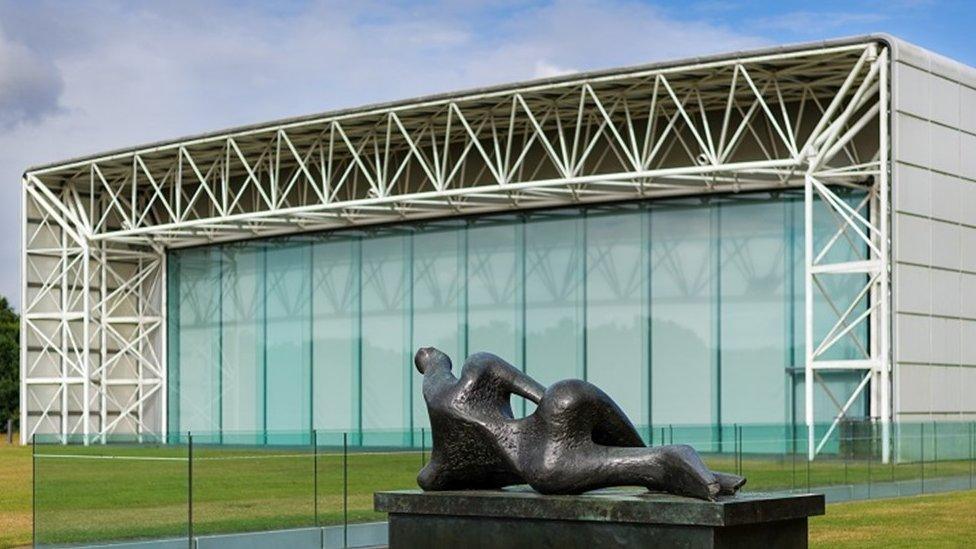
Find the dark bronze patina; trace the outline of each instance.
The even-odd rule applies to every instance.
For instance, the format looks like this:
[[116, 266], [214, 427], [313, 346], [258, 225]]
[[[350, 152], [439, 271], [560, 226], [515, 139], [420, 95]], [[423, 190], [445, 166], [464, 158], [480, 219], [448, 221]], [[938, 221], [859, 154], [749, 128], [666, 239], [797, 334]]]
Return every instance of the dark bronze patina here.
[[[613, 486], [643, 486], [650, 490], [710, 500], [719, 494], [734, 494], [745, 482], [744, 477], [710, 471], [693, 448], [684, 444], [647, 448], [630, 421], [610, 397], [589, 382], [571, 379], [545, 387], [499, 357], [485, 352], [468, 356], [458, 377], [453, 376], [451, 358], [433, 347], [418, 349], [414, 365], [424, 375], [423, 392], [430, 417], [433, 439], [431, 459], [418, 475], [419, 486], [426, 491], [493, 489], [524, 483], [543, 494], [574, 494]], [[510, 401], [513, 393], [536, 404], [536, 411], [523, 418], [514, 418]]]

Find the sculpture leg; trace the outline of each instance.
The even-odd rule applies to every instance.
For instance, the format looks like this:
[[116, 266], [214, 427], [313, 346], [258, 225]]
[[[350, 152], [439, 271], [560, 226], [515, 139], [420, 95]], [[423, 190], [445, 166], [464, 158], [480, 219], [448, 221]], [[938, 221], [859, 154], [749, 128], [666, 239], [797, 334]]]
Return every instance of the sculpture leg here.
[[722, 490], [719, 481], [701, 461], [696, 452], [690, 446], [676, 445], [652, 448], [607, 447], [594, 444], [567, 447], [560, 455], [547, 454], [534, 462], [525, 472], [526, 479], [533, 488], [544, 494], [570, 494], [614, 486], [642, 486], [651, 490], [710, 500]]
[[574, 436], [583, 433], [589, 434], [593, 442], [606, 446], [643, 447], [644, 443], [636, 429], [624, 413], [612, 399], [596, 386], [581, 380], [564, 380], [554, 384], [547, 389], [536, 413], [543, 419], [554, 436], [562, 438], [564, 432], [566, 436]]

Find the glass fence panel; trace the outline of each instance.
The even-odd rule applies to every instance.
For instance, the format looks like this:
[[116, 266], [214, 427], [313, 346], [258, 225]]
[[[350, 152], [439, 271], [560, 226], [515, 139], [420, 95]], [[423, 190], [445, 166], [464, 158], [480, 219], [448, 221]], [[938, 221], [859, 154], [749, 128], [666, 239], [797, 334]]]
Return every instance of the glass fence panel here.
[[414, 444], [392, 444], [386, 447], [373, 444], [348, 447], [346, 458], [346, 493], [347, 519], [348, 523], [372, 522], [386, 520], [385, 514], [373, 512], [373, 493], [378, 491], [417, 488], [417, 474], [429, 455], [429, 450], [424, 447], [422, 452], [421, 442], [429, 440], [429, 431], [419, 429], [412, 431], [369, 431], [365, 433], [367, 440], [414, 441]]
[[239, 433], [228, 437], [228, 433], [192, 434], [192, 514], [194, 535], [205, 535], [270, 530], [315, 526], [316, 487], [315, 482], [315, 450], [310, 433], [282, 432], [268, 438], [279, 443], [255, 445], [246, 443], [256, 437], [256, 433]]
[[[128, 437], [85, 440], [38, 437], [34, 446], [34, 516], [37, 546], [46, 546], [156, 539], [185, 539], [201, 536], [307, 527], [340, 527], [344, 535], [351, 524], [386, 520], [384, 514], [373, 512], [373, 495], [376, 491], [417, 488], [416, 477], [431, 455], [431, 432], [427, 427], [410, 430], [323, 431], [266, 431], [171, 433], [162, 440]], [[821, 492], [831, 501], [892, 497], [976, 488], [976, 422], [898, 423], [891, 425], [891, 460], [883, 462], [881, 424], [869, 422], [841, 422], [836, 425], [823, 424], [814, 427], [815, 460], [808, 460], [808, 435], [805, 425], [756, 424], [640, 425], [638, 431], [647, 445], [686, 444], [696, 448], [710, 469], [746, 476], [745, 492]], [[324, 534], [338, 540], [336, 529]]]

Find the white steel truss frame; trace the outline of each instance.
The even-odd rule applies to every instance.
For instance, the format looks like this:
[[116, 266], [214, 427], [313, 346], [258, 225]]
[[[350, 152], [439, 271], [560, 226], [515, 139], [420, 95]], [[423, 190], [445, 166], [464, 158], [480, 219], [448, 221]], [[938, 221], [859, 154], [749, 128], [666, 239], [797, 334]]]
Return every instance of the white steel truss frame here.
[[[86, 442], [119, 433], [156, 436], [166, 428], [166, 249], [298, 232], [508, 210], [682, 195], [804, 188], [806, 207], [806, 416], [811, 460], [815, 454], [812, 391], [822, 369], [850, 369], [867, 372], [872, 394], [872, 413], [886, 428], [890, 420], [888, 246], [888, 48], [879, 42], [869, 41], [668, 66], [641, 68], [341, 112], [166, 143], [28, 170], [23, 179], [23, 258], [22, 440], [38, 433], [56, 433], [65, 443], [76, 433]], [[863, 273], [869, 280], [866, 290], [847, 308], [828, 298], [839, 319], [827, 335], [814, 333], [814, 290], [821, 279], [842, 273]], [[842, 339], [857, 339], [856, 326], [870, 324], [871, 341], [862, 360], [825, 360], [826, 351]], [[837, 234], [817, 251], [812, 240], [815, 196], [837, 220]], [[870, 253], [858, 261], [826, 263], [835, 244], [863, 239]], [[863, 204], [852, 208], [833, 189], [850, 186], [867, 192]], [[839, 401], [835, 426], [868, 382], [863, 382], [845, 405]]]

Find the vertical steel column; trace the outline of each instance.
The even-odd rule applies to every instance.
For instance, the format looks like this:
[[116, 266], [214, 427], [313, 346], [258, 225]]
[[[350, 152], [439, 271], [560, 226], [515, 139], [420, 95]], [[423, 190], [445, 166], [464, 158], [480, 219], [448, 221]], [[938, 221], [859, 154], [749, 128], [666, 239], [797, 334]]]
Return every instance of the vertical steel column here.
[[805, 303], [804, 307], [805, 353], [804, 385], [805, 401], [805, 421], [807, 428], [808, 452], [808, 460], [813, 460], [815, 453], [814, 426], [813, 389], [814, 378], [813, 373], [814, 344], [813, 339], [813, 265], [814, 254], [813, 245], [813, 184], [812, 175], [806, 174], [804, 182], [804, 242], [805, 254], [804, 291]]
[[90, 245], [88, 241], [80, 243], [82, 250], [82, 265], [83, 281], [81, 286], [83, 311], [82, 318], [83, 325], [82, 330], [83, 337], [82, 350], [83, 391], [82, 416], [83, 428], [83, 442], [86, 447], [89, 443], [90, 427], [90, 412], [92, 372], [91, 367], [91, 338], [90, 334], [91, 314], [92, 307], [90, 302], [91, 286], [90, 266], [92, 257]]
[[106, 271], [107, 267], [107, 247], [104, 240], [99, 245], [99, 272], [100, 297], [99, 316], [100, 346], [100, 381], [99, 385], [100, 413], [99, 433], [103, 444], [107, 443], [106, 434], [108, 422], [107, 417], [107, 395], [108, 387], [106, 382], [107, 374], [108, 348], [107, 319], [107, 300], [108, 296]]
[[67, 444], [68, 426], [68, 396], [67, 383], [69, 363], [67, 357], [71, 351], [68, 347], [69, 336], [68, 323], [68, 297], [69, 292], [68, 283], [68, 253], [67, 249], [68, 241], [66, 232], [62, 226], [60, 233], [60, 287], [58, 321], [61, 352], [59, 359], [61, 409], [60, 414], [60, 434], [62, 443]]
[[[160, 420], [159, 429], [163, 444], [168, 440], [169, 427], [168, 420], [168, 332], [168, 271], [167, 254], [160, 246], [155, 249], [160, 258], [160, 301], [161, 305], [160, 314], [160, 336], [159, 340], [160, 374], [159, 378], [160, 387], [158, 391], [160, 402]], [[178, 430], [178, 426], [173, 427]]]
[[29, 396], [27, 380], [28, 374], [27, 366], [28, 348], [27, 301], [28, 295], [27, 291], [28, 283], [27, 259], [28, 251], [28, 211], [27, 188], [28, 182], [27, 178], [22, 178], [21, 185], [21, 251], [20, 272], [21, 288], [20, 345], [20, 445], [26, 445], [28, 441], [28, 432], [31, 430], [28, 417], [28, 400]]
[[881, 263], [881, 270], [879, 278], [880, 292], [880, 302], [878, 312], [878, 357], [880, 364], [880, 414], [882, 429], [882, 460], [885, 464], [890, 460], [891, 444], [890, 430], [891, 410], [891, 364], [890, 347], [891, 325], [890, 300], [891, 296], [889, 279], [891, 264], [890, 255], [889, 222], [890, 217], [889, 202], [889, 175], [890, 171], [889, 158], [889, 129], [890, 119], [889, 96], [889, 50], [884, 47], [879, 58], [880, 70], [879, 98], [880, 102], [879, 121], [879, 151], [880, 169], [878, 187], [880, 212], [879, 216]]

